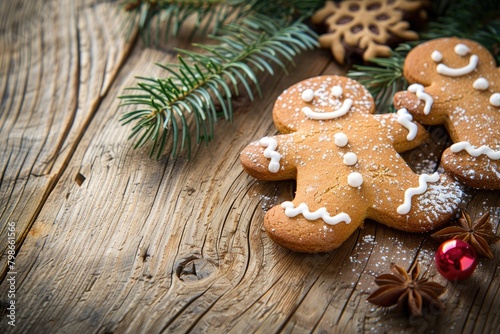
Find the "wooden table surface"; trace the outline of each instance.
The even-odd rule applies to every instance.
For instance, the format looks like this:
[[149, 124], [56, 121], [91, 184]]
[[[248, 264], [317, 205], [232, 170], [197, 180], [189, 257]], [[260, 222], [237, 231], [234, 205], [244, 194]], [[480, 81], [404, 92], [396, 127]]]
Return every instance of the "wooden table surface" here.
[[[148, 159], [148, 149], [134, 150], [127, 138], [130, 128], [119, 125], [118, 95], [137, 82], [134, 76], [166, 76], [153, 62], [175, 62], [173, 47], [187, 45], [182, 37], [156, 48], [146, 48], [134, 33], [128, 41], [122, 31], [123, 15], [116, 11], [116, 2], [92, 0], [0, 1], [0, 242], [1, 250], [0, 269], [1, 333], [156, 333], [163, 332], [256, 333], [359, 333], [363, 332], [430, 333], [492, 333], [500, 329], [500, 246], [494, 246], [495, 260], [481, 259], [473, 277], [459, 283], [448, 282], [438, 274], [432, 260], [438, 245], [428, 234], [405, 234], [369, 220], [338, 249], [324, 254], [296, 254], [273, 243], [262, 228], [265, 210], [292, 197], [294, 182], [262, 182], [245, 175], [239, 163], [239, 152], [251, 141], [276, 132], [271, 115], [273, 103], [282, 90], [303, 79], [323, 74], [344, 74], [346, 69], [335, 64], [327, 51], [318, 50], [302, 55], [288, 76], [281, 73], [263, 78], [264, 97], [252, 103], [245, 97], [238, 98], [234, 122], [218, 121], [214, 142], [194, 148], [191, 160], [164, 157], [159, 161]], [[425, 274], [448, 288], [442, 298], [447, 308], [439, 314], [430, 312], [423, 318], [410, 318], [402, 312], [376, 307], [365, 300], [376, 287], [373, 277], [389, 270], [390, 261], [407, 268], [418, 259]], [[441, 128], [434, 128], [427, 144], [405, 155], [415, 170], [423, 172], [435, 168], [438, 155], [446, 144], [446, 136]], [[462, 205], [474, 218], [490, 210], [496, 232], [500, 216], [500, 191], [478, 191], [469, 189]], [[15, 225], [17, 255], [13, 269], [8, 267], [8, 226]], [[15, 327], [8, 325], [10, 300], [15, 300]], [[16, 298], [9, 298], [13, 276]]]

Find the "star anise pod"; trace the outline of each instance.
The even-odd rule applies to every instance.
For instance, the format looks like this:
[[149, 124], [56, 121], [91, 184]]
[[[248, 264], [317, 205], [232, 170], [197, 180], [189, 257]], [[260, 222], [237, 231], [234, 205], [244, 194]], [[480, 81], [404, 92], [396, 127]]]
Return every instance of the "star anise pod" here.
[[489, 244], [496, 242], [499, 238], [494, 234], [492, 225], [489, 221], [490, 215], [488, 211], [476, 221], [474, 223], [468, 214], [463, 209], [459, 221], [460, 226], [449, 226], [433, 234], [432, 237], [440, 241], [443, 241], [453, 239], [459, 239], [468, 243], [473, 247], [477, 254], [492, 259], [494, 256]]
[[384, 307], [389, 307], [397, 304], [399, 309], [407, 309], [412, 316], [422, 316], [422, 307], [432, 306], [436, 310], [440, 310], [444, 309], [444, 304], [440, 301], [439, 296], [444, 293], [446, 288], [438, 283], [434, 282], [429, 282], [428, 278], [420, 277], [420, 269], [418, 260], [409, 272], [397, 265], [391, 262], [391, 269], [392, 273], [383, 274], [375, 278], [375, 283], [380, 287], [368, 297], [368, 301], [376, 305]]

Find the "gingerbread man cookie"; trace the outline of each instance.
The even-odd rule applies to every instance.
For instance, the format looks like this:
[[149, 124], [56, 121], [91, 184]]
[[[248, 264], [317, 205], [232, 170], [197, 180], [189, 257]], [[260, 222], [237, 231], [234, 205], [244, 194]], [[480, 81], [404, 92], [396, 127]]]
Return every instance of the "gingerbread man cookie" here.
[[393, 114], [374, 115], [375, 108], [373, 98], [364, 86], [349, 78], [337, 76], [322, 76], [309, 79], [296, 84], [281, 94], [274, 105], [273, 116], [276, 127], [283, 134], [271, 137], [265, 137], [248, 145], [241, 154], [240, 159], [244, 170], [256, 179], [269, 180], [297, 179], [295, 198], [272, 208], [266, 213], [264, 225], [270, 237], [278, 243], [292, 250], [306, 252], [318, 252], [331, 250], [339, 246], [368, 218], [404, 231], [421, 232], [435, 228], [450, 219], [457, 210], [461, 195], [460, 185], [449, 176], [436, 173], [416, 175], [398, 153], [418, 146], [426, 136], [423, 127], [412, 121], [412, 117], [404, 108]]
[[455, 38], [443, 38], [430, 41], [415, 47], [407, 56], [404, 66], [404, 74], [410, 84], [407, 91], [397, 93], [394, 98], [395, 107], [405, 107], [421, 124], [444, 124], [447, 129], [454, 144], [444, 152], [441, 161], [445, 170], [467, 185], [475, 188], [492, 189], [500, 189], [500, 70], [496, 65], [494, 58], [487, 49], [473, 41]]

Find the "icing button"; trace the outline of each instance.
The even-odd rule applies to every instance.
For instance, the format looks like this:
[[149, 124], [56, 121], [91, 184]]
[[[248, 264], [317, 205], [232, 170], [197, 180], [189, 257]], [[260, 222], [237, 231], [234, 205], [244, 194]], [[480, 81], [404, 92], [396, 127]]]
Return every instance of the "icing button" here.
[[343, 147], [347, 145], [348, 141], [348, 140], [347, 136], [343, 133], [336, 133], [334, 136], [334, 141], [335, 145], [340, 146], [338, 147]]
[[357, 157], [355, 153], [351, 152], [347, 152], [343, 157], [343, 163], [346, 165], [351, 166], [356, 164], [357, 162]]
[[357, 187], [361, 186], [363, 182], [363, 178], [361, 174], [357, 172], [353, 172], [348, 175], [348, 184], [352, 187]]
[[491, 95], [489, 100], [490, 104], [496, 107], [500, 107], [500, 93], [495, 93]]
[[486, 79], [481, 77], [474, 81], [473, 86], [474, 89], [479, 90], [485, 90], [489, 88], [489, 83]]

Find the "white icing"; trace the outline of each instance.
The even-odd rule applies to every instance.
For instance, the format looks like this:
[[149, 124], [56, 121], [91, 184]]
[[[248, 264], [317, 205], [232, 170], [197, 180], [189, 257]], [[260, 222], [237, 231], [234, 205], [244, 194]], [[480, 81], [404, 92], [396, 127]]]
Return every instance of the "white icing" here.
[[470, 51], [469, 47], [464, 44], [460, 43], [454, 47], [454, 51], [457, 55], [462, 56], [466, 56]]
[[397, 119], [398, 123], [399, 123], [406, 128], [409, 132], [407, 136], [407, 140], [410, 141], [414, 140], [417, 134], [418, 130], [418, 126], [414, 123], [412, 122], [413, 118], [412, 115], [408, 113], [407, 109], [403, 108], [397, 111], [397, 115], [398, 115]]
[[314, 91], [311, 89], [307, 89], [302, 92], [301, 97], [304, 102], [311, 102], [314, 98]]
[[500, 93], [495, 93], [491, 95], [489, 101], [491, 105], [496, 107], [500, 107]]
[[351, 221], [349, 215], [343, 212], [336, 215], [332, 217], [327, 211], [325, 207], [322, 207], [313, 212], [310, 211], [306, 203], [302, 203], [295, 208], [293, 202], [288, 201], [281, 204], [281, 207], [285, 209], [285, 215], [291, 218], [301, 214], [308, 220], [312, 220], [321, 219], [326, 223], [330, 225], [334, 225], [344, 222], [348, 225]]
[[407, 90], [412, 93], [415, 93], [418, 99], [423, 101], [425, 102], [424, 109], [424, 114], [427, 115], [430, 113], [432, 105], [433, 105], [433, 98], [429, 94], [425, 93], [424, 88], [421, 84], [413, 84], [409, 86]]
[[306, 107], [302, 108], [302, 111], [308, 118], [316, 120], [326, 120], [336, 118], [344, 115], [349, 111], [352, 106], [353, 102], [352, 99], [347, 99], [343, 101], [342, 106], [338, 109], [332, 112], [324, 112], [326, 113], [315, 112], [308, 107]]
[[278, 172], [280, 168], [280, 164], [279, 162], [281, 158], [281, 154], [276, 151], [276, 149], [278, 145], [277, 141], [273, 138], [269, 137], [263, 137], [259, 142], [261, 146], [266, 147], [266, 148], [263, 153], [266, 158], [271, 159], [268, 166], [268, 170], [273, 173], [277, 173]]
[[348, 140], [347, 136], [343, 133], [336, 133], [334, 136], [334, 141], [335, 145], [340, 146], [338, 147], [343, 147], [347, 145], [348, 141]]
[[431, 175], [425, 174], [420, 175], [419, 180], [419, 186], [415, 188], [408, 188], [405, 192], [404, 201], [402, 205], [397, 208], [397, 212], [400, 214], [406, 214], [410, 211], [411, 207], [411, 200], [413, 196], [422, 194], [426, 192], [428, 187], [427, 184], [429, 182], [435, 182], [439, 181], [440, 177], [439, 173], [435, 172], [435, 173]]
[[437, 69], [436, 67], [437, 72], [443, 75], [455, 77], [460, 76], [462, 76], [470, 73], [476, 69], [478, 62], [479, 59], [477, 55], [471, 55], [468, 65], [458, 68], [451, 68], [446, 65], [442, 64], [437, 65]]
[[435, 50], [436, 51], [433, 51], [431, 55], [431, 59], [435, 62], [439, 62], [441, 61], [443, 57], [441, 53], [439, 51]]
[[346, 165], [351, 166], [356, 164], [357, 162], [357, 157], [355, 153], [351, 152], [347, 152], [343, 157], [343, 163]]
[[474, 81], [473, 86], [474, 89], [479, 90], [487, 90], [489, 87], [489, 83], [486, 79], [481, 77]]
[[450, 150], [455, 153], [457, 153], [463, 150], [467, 151], [468, 154], [474, 157], [477, 157], [481, 155], [485, 155], [489, 158], [493, 160], [500, 160], [500, 151], [496, 151], [489, 147], [485, 145], [476, 148], [466, 141], [462, 141], [451, 145]]
[[333, 86], [331, 90], [333, 95], [336, 97], [341, 97], [343, 93], [343, 90], [341, 86]]
[[352, 187], [357, 187], [361, 186], [363, 182], [363, 178], [361, 174], [357, 172], [353, 172], [348, 175], [348, 184]]

